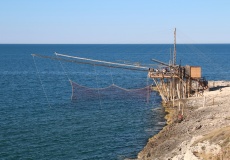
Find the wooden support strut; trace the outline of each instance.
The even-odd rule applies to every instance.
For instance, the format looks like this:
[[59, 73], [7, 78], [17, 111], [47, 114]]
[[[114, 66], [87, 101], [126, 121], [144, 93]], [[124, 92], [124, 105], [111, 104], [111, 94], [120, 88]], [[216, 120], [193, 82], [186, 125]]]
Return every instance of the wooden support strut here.
[[153, 78], [154, 81], [161, 96], [164, 102], [167, 103], [167, 99], [162, 92], [162, 91], [159, 86], [159, 83]]

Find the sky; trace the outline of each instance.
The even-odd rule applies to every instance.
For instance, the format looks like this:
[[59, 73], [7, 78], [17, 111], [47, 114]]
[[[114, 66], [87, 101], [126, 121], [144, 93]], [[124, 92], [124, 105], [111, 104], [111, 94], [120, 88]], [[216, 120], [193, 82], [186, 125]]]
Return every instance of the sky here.
[[175, 27], [177, 30], [177, 43], [230, 43], [230, 0], [192, 0], [188, 1], [182, 0], [95, 0], [39, 0], [35, 1], [31, 0], [0, 0], [0, 44], [91, 44], [162, 44], [173, 43], [173, 32]]

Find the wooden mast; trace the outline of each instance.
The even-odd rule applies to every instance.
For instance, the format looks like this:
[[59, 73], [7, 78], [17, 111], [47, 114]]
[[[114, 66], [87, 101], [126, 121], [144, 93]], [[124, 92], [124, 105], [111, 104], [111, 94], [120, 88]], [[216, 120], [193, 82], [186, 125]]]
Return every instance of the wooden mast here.
[[176, 63], [176, 29], [175, 27], [174, 34], [174, 49], [173, 60], [173, 64], [175, 67]]
[[[174, 34], [174, 49], [173, 58], [172, 63], [173, 61], [173, 66], [175, 69], [176, 61], [176, 29], [175, 27]], [[173, 75], [172, 82], [172, 98], [173, 104], [172, 104], [174, 108], [174, 104], [175, 92], [175, 86], [176, 88], [175, 82], [175, 78]]]

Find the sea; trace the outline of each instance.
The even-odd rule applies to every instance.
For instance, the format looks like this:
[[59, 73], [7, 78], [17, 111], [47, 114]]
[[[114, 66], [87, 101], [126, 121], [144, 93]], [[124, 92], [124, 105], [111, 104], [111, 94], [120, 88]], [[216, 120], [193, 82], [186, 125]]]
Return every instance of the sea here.
[[[150, 59], [157, 59], [169, 64], [172, 58], [173, 44], [0, 44], [0, 146], [0, 159], [56, 159], [99, 160], [118, 160], [128, 158], [135, 158], [147, 143], [148, 139], [159, 132], [166, 124], [164, 118], [166, 114], [161, 104], [161, 99], [158, 93], [152, 91], [148, 97], [130, 94], [132, 92], [153, 84], [153, 81], [147, 77], [147, 72], [120, 68], [114, 68], [110, 66], [98, 66], [94, 64], [76, 63], [35, 56], [31, 55], [33, 54], [46, 56], [56, 58], [55, 52], [68, 55], [131, 65], [137, 65], [146, 66], [150, 68], [156, 68], [160, 65], [155, 63]], [[208, 80], [230, 80], [230, 44], [178, 44], [176, 61], [178, 65], [202, 66], [202, 75]], [[116, 92], [104, 92], [104, 89], [113, 84], [119, 87], [123, 91], [127, 91], [127, 94], [120, 91]], [[81, 86], [87, 88], [79, 93], [74, 90], [70, 84], [70, 80]], [[92, 92], [87, 92], [87, 89], [93, 89], [97, 96], [91, 96]], [[71, 98], [76, 95], [75, 101]], [[104, 94], [110, 94], [105, 96], [100, 96]]]

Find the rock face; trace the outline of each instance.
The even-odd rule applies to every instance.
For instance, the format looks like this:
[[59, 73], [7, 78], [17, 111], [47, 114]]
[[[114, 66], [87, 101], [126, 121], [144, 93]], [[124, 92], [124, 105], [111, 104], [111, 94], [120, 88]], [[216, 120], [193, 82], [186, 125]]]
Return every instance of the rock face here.
[[230, 82], [221, 81], [209, 82], [211, 84], [210, 91], [205, 92], [203, 97], [193, 97], [188, 100], [183, 110], [183, 120], [179, 123], [177, 114], [182, 112], [178, 110], [178, 107], [170, 108], [165, 108], [169, 114], [167, 119], [169, 123], [163, 130], [153, 137], [149, 139], [148, 143], [142, 151], [138, 155], [139, 160], [199, 160], [203, 159], [218, 160], [230, 160], [230, 86]]

